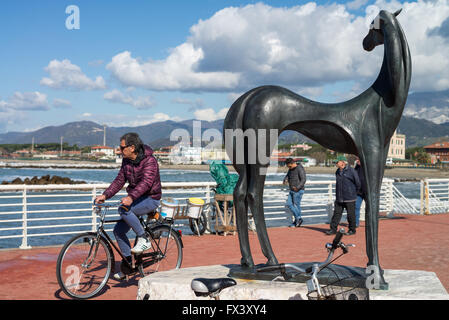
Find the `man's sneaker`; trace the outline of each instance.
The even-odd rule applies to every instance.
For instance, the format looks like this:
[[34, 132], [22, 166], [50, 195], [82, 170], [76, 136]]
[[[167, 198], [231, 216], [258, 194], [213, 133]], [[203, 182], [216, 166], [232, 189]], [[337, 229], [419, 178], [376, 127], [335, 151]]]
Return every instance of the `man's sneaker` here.
[[289, 226], [290, 227], [296, 227], [296, 220], [292, 222]]
[[354, 230], [350, 230], [344, 234], [348, 236], [356, 234], [356, 231]]
[[329, 230], [325, 232], [327, 236], [328, 235], [335, 235], [336, 233], [337, 232], [333, 230]]
[[139, 254], [146, 250], [150, 249], [151, 247], [151, 242], [147, 239], [142, 237], [138, 237], [138, 239], [137, 243], [131, 251], [134, 254]]
[[126, 277], [126, 275], [124, 273], [120, 272], [116, 273], [113, 276], [114, 279], [120, 281], [125, 279]]
[[303, 220], [304, 219], [300, 218], [296, 221], [295, 226], [296, 227], [300, 227], [303, 222]]

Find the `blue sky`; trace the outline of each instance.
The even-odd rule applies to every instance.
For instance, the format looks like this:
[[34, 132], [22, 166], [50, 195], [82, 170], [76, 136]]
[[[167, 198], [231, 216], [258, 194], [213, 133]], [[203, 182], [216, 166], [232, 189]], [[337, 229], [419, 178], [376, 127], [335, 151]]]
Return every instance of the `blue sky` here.
[[[401, 20], [412, 50], [417, 55], [416, 78], [411, 90], [420, 91], [444, 90], [449, 88], [449, 64], [446, 51], [449, 45], [446, 37], [449, 12], [448, 0], [433, 1], [359, 0], [346, 2], [338, 1], [232, 1], [228, 0], [168, 1], [23, 1], [1, 1], [0, 10], [1, 49], [0, 54], [0, 132], [13, 131], [30, 131], [50, 125], [61, 125], [70, 121], [90, 120], [111, 126], [140, 125], [156, 121], [193, 119], [210, 120], [222, 118], [234, 99], [252, 87], [264, 84], [276, 84], [284, 86], [309, 98], [324, 102], [345, 100], [365, 89], [376, 76], [381, 65], [382, 48], [370, 55], [362, 50], [360, 41], [366, 32], [366, 21], [373, 18], [376, 8], [396, 9], [402, 6]], [[66, 29], [66, 8], [75, 4], [80, 10], [80, 30]], [[432, 37], [423, 41], [415, 21], [420, 21], [427, 30], [433, 30]], [[441, 51], [440, 56], [434, 57], [434, 50]], [[434, 66], [436, 60], [445, 68]]]

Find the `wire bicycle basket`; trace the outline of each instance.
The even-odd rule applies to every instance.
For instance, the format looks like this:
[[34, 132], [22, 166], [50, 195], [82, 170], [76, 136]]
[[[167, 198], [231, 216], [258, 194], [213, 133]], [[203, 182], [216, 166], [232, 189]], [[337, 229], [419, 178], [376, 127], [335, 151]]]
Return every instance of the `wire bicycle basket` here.
[[366, 288], [364, 279], [357, 275], [355, 275], [350, 272], [346, 272], [340, 268], [335, 268], [334, 265], [329, 265], [323, 270], [327, 269], [329, 271], [326, 281], [320, 280], [325, 285], [320, 285], [321, 296], [319, 293], [318, 289], [308, 283], [309, 292], [307, 294], [308, 300], [369, 300], [369, 289]]

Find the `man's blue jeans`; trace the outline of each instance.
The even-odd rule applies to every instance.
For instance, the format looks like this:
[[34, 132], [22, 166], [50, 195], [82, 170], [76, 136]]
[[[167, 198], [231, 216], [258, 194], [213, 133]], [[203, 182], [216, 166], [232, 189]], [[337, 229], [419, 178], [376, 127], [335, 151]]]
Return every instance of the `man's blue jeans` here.
[[160, 201], [147, 196], [142, 196], [134, 201], [131, 205], [129, 211], [124, 210], [123, 208], [119, 208], [119, 212], [121, 217], [120, 221], [116, 223], [113, 232], [117, 241], [119, 247], [122, 253], [126, 257], [131, 256], [131, 246], [128, 238], [126, 234], [130, 229], [133, 229], [137, 236], [144, 236], [145, 232], [142, 226], [139, 221], [138, 216], [144, 215], [158, 207], [160, 203]]
[[301, 208], [300, 206], [302, 197], [304, 193], [304, 190], [300, 190], [296, 192], [290, 189], [286, 204], [287, 206], [293, 214], [295, 218], [295, 222], [296, 221], [301, 218]]
[[364, 197], [357, 195], [355, 206], [356, 225], [358, 227], [359, 225], [360, 211], [363, 200], [364, 202]]

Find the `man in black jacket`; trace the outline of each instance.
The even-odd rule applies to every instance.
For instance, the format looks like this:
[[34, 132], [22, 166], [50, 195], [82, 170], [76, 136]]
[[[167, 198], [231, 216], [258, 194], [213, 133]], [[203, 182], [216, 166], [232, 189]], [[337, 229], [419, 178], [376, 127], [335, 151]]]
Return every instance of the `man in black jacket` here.
[[288, 196], [286, 205], [294, 215], [294, 221], [291, 227], [300, 227], [303, 221], [301, 217], [301, 208], [300, 206], [302, 197], [304, 193], [304, 187], [306, 180], [306, 176], [305, 171], [302, 165], [295, 162], [291, 157], [285, 160], [289, 170], [283, 181], [284, 185], [288, 182], [290, 190]]
[[342, 217], [343, 209], [346, 209], [349, 226], [349, 230], [345, 235], [352, 235], [356, 233], [355, 206], [357, 195], [361, 188], [361, 184], [357, 172], [351, 167], [347, 165], [346, 158], [340, 155], [337, 159], [336, 184], [336, 199], [334, 205], [334, 213], [330, 225], [330, 229], [325, 234], [331, 235], [336, 233], [338, 225]]

